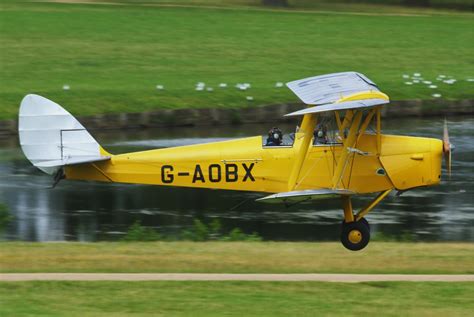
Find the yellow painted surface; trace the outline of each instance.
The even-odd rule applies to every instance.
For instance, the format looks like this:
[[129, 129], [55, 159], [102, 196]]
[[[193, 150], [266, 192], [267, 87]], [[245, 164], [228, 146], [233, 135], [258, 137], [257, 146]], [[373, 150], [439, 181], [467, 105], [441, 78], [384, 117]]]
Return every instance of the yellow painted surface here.
[[416, 187], [435, 185], [440, 182], [441, 172], [442, 144], [441, 140], [426, 138], [418, 138], [399, 136], [382, 136], [382, 146], [381, 161], [396, 189], [403, 190]]
[[292, 168], [289, 177], [287, 190], [290, 191], [294, 190], [297, 185], [300, 178], [301, 170], [304, 163], [306, 159], [309, 147], [313, 138], [313, 133], [315, 129], [316, 123], [316, 114], [306, 114], [304, 116], [302, 124], [299, 130], [295, 135], [295, 141], [293, 146], [294, 150], [294, 159], [292, 164]]
[[[219, 142], [114, 155], [110, 161], [106, 161], [66, 167], [66, 179], [79, 179], [128, 183], [138, 183], [160, 185], [265, 192], [285, 192], [288, 188], [288, 182], [295, 159], [295, 149], [291, 147], [262, 147], [262, 136]], [[377, 135], [365, 134], [357, 142], [357, 149], [369, 153], [365, 156], [354, 153], [349, 154], [347, 167], [343, 172], [342, 187], [360, 193], [378, 192], [393, 188], [402, 189], [435, 184], [439, 182], [442, 141], [434, 139], [383, 135], [382, 140], [381, 158], [377, 157]], [[342, 145], [310, 145], [296, 183], [295, 190], [331, 188], [335, 165], [342, 152]], [[411, 160], [413, 154], [423, 154], [424, 160]], [[384, 167], [387, 175], [381, 175], [376, 172]]]
[[[344, 174], [348, 169], [352, 169], [350, 159], [351, 154], [347, 150], [341, 151], [341, 152], [336, 164], [335, 169], [334, 175], [332, 177], [331, 188], [339, 189], [346, 188], [346, 186], [343, 182], [344, 178]], [[362, 110], [355, 115], [353, 120], [347, 137], [344, 141], [344, 148], [350, 148], [354, 147], [356, 140], [357, 136], [357, 132], [359, 129], [360, 122], [362, 118]]]
[[374, 99], [378, 99], [389, 100], [389, 98], [386, 94], [379, 91], [375, 91], [369, 90], [371, 91], [365, 91], [356, 93], [343, 97], [336, 101], [336, 103], [358, 100]]
[[364, 217], [366, 215], [379, 203], [392, 191], [392, 189], [388, 189], [388, 190], [382, 192], [378, 195], [365, 207], [357, 213], [356, 217], [356, 221], [358, 221]]
[[355, 244], [359, 243], [362, 239], [362, 234], [359, 230], [353, 229], [355, 230], [351, 230], [348, 235], [348, 238], [350, 242]]

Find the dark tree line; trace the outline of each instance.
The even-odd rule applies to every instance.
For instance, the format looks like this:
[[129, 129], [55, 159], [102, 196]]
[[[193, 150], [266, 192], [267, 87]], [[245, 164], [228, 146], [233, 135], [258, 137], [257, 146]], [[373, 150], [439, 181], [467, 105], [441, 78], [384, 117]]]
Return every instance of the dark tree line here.
[[[367, 3], [390, 4], [396, 4], [404, 6], [408, 6], [442, 8], [448, 8], [466, 10], [474, 10], [474, 0], [397, 0], [358, 0], [349, 0], [343, 1], [339, 0], [336, 2], [359, 3]], [[288, 0], [262, 0], [262, 4], [266, 6], [283, 7], [288, 7], [289, 5]], [[329, 0], [325, 1], [328, 2], [332, 2]]]
[[277, 6], [284, 7], [288, 6], [288, 1], [286, 0], [264, 0], [262, 1], [263, 5], [270, 6]]

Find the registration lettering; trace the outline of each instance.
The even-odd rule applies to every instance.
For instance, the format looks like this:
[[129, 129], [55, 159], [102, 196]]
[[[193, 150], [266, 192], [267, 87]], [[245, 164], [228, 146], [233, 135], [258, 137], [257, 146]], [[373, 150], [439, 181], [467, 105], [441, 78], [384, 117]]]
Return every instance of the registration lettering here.
[[224, 164], [219, 164], [215, 163], [208, 166], [201, 166], [201, 164], [196, 164], [193, 171], [191, 173], [178, 171], [171, 165], [163, 165], [161, 168], [161, 181], [165, 184], [172, 184], [177, 178], [190, 177], [192, 183], [204, 183], [208, 182], [213, 183], [218, 183], [222, 182], [231, 183], [241, 180], [243, 182], [255, 182], [255, 178], [252, 173], [256, 163]]

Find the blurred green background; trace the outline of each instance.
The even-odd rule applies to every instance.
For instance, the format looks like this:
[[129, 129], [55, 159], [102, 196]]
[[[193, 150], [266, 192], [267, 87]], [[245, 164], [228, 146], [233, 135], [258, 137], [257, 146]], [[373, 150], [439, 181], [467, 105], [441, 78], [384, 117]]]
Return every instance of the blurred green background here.
[[[128, 1], [77, 3], [73, 0], [59, 2], [26, 2], [3, 0], [0, 6], [0, 119], [16, 118], [19, 102], [26, 93], [38, 93], [63, 105], [75, 115], [87, 115], [99, 113], [138, 112], [159, 108], [196, 107], [235, 107], [298, 101], [286, 87], [276, 87], [278, 83], [326, 73], [352, 70], [364, 73], [393, 99], [432, 99], [435, 92], [448, 99], [473, 99], [474, 61], [474, 24], [471, 1], [429, 1], [430, 7], [399, 5], [408, 2], [400, 0], [374, 1], [289, 1], [287, 7], [265, 6], [258, 0], [238, 0]], [[433, 89], [424, 84], [405, 84], [404, 74], [410, 76], [420, 72], [423, 80], [435, 83], [437, 88]], [[438, 75], [453, 76], [454, 84], [435, 82]], [[243, 91], [234, 87], [239, 83], [249, 83], [251, 87]], [[206, 83], [202, 91], [195, 90], [198, 82]], [[220, 83], [226, 83], [228, 88], [219, 88]]]

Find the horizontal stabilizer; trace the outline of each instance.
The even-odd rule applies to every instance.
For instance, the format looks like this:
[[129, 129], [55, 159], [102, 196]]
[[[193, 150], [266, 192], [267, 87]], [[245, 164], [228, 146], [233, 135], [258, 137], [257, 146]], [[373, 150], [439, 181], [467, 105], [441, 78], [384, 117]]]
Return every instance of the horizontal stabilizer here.
[[316, 113], [332, 111], [346, 110], [351, 109], [366, 108], [389, 103], [389, 101], [384, 99], [367, 99], [363, 100], [360, 100], [343, 102], [311, 107], [287, 114], [284, 116], [298, 116], [312, 113]]
[[329, 199], [337, 197], [341, 195], [352, 195], [356, 193], [348, 190], [338, 189], [317, 189], [313, 190], [308, 190], [298, 191], [284, 192], [270, 195], [256, 200], [261, 202], [276, 203], [295, 203], [310, 200], [314, 200]]
[[60, 160], [52, 160], [35, 163], [34, 165], [39, 168], [57, 167], [80, 164], [96, 162], [109, 160], [112, 158], [109, 156], [104, 156], [98, 157], [94, 156], [86, 157], [88, 156], [84, 156], [82, 157], [72, 158], [68, 158]]

